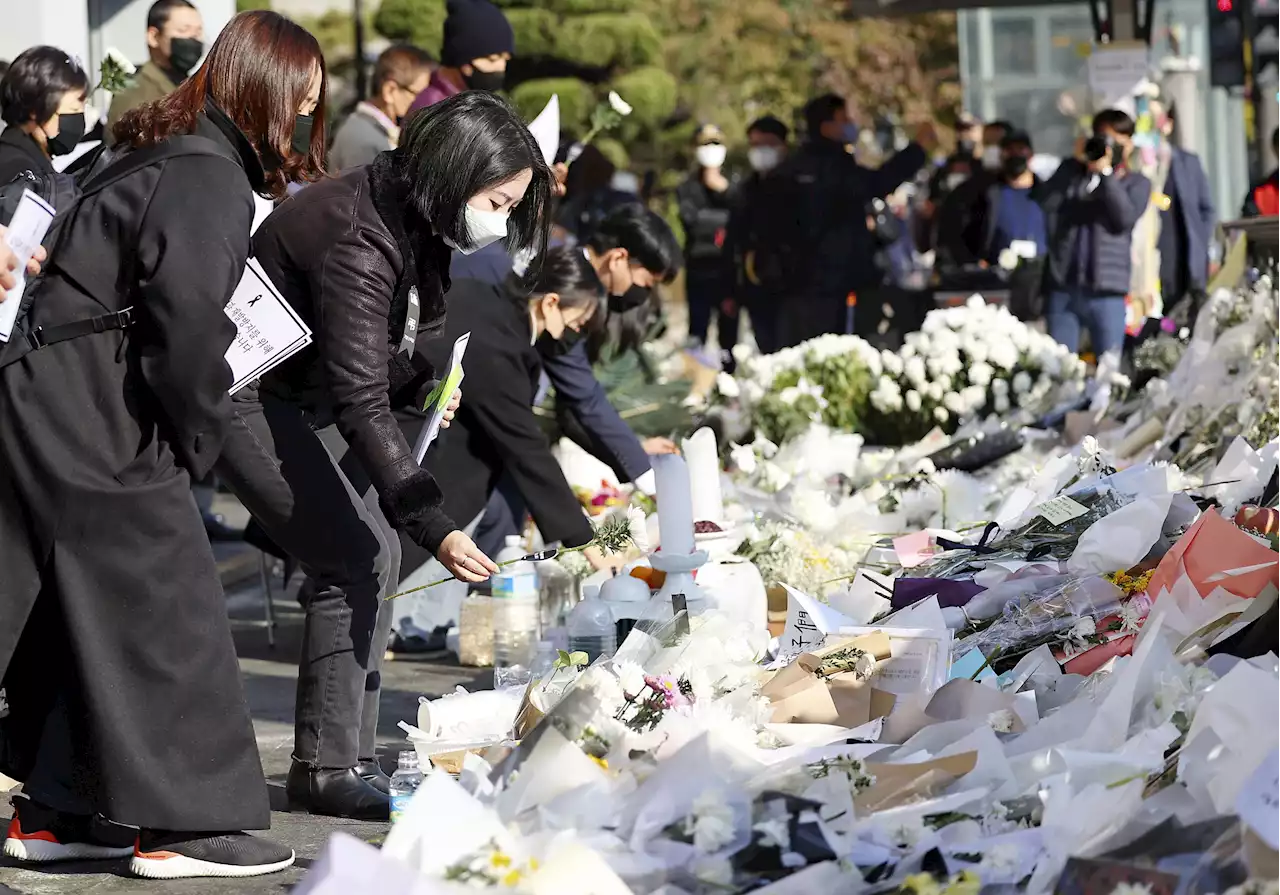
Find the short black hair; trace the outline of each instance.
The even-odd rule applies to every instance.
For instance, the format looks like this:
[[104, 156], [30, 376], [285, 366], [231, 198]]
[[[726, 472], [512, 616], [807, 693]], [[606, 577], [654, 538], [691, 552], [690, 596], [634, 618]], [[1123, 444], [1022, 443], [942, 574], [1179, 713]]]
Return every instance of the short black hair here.
[[147, 17], [147, 26], [148, 30], [152, 28], [162, 31], [169, 20], [173, 10], [180, 8], [196, 9], [195, 5], [189, 0], [156, 0], [149, 9]]
[[775, 136], [785, 142], [789, 136], [790, 130], [786, 124], [779, 119], [771, 115], [767, 115], [753, 121], [747, 128], [747, 134], [758, 132]]
[[[532, 171], [532, 181], [522, 201], [510, 213], [505, 244], [510, 253], [530, 248], [540, 260], [548, 241], [552, 175], [535, 140], [514, 108], [505, 100], [490, 91], [465, 91], [425, 108], [410, 120], [395, 151], [408, 174], [410, 199], [416, 211], [442, 235], [465, 249], [474, 245], [465, 222], [465, 208], [470, 197], [509, 180], [528, 168]], [[536, 276], [537, 259], [530, 268]]]
[[1092, 121], [1092, 132], [1097, 136], [1105, 127], [1119, 135], [1128, 137], [1133, 135], [1135, 130], [1134, 120], [1124, 111], [1117, 109], [1106, 109], [1096, 114]]
[[32, 121], [43, 123], [55, 115], [64, 94], [77, 90], [85, 94], [89, 87], [89, 79], [84, 69], [63, 50], [49, 46], [38, 46], [26, 50], [15, 59], [0, 81], [0, 114], [7, 125], [19, 125]]
[[1003, 133], [1007, 134], [1015, 130], [1014, 125], [1008, 120], [1001, 119], [988, 122], [983, 125], [984, 130], [988, 128], [999, 128]]
[[846, 108], [846, 102], [844, 98], [836, 94], [824, 94], [811, 100], [804, 106], [802, 115], [810, 138], [817, 136], [822, 125], [834, 119], [836, 113]]
[[590, 333], [602, 330], [606, 314], [599, 311], [604, 307], [605, 289], [594, 268], [583, 252], [578, 248], [563, 245], [549, 248], [538, 271], [529, 270], [522, 275], [510, 274], [506, 284], [508, 293], [515, 301], [524, 302], [535, 297], [553, 293], [560, 296], [561, 306], [567, 308], [590, 308], [594, 311], [585, 331]]
[[1007, 149], [1016, 146], [1025, 146], [1033, 150], [1033, 143], [1030, 134], [1024, 131], [1010, 130], [1005, 133], [999, 144], [1001, 149]]
[[604, 217], [588, 240], [588, 245], [598, 254], [620, 247], [626, 250], [631, 257], [663, 283], [669, 283], [675, 278], [683, 264], [683, 256], [674, 232], [662, 217], [637, 202], [630, 202], [616, 208]]

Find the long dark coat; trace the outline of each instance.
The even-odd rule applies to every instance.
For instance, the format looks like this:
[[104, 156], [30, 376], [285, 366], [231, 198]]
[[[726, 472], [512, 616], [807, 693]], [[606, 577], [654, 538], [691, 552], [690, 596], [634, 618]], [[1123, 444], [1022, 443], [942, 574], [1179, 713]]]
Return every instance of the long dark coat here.
[[[269, 805], [215, 564], [190, 489], [191, 476], [204, 476], [218, 456], [230, 414], [230, 372], [223, 358], [236, 330], [223, 311], [246, 266], [253, 209], [253, 185], [261, 186], [263, 173], [252, 146], [226, 117], [210, 104], [197, 120], [196, 133], [222, 143], [230, 156], [186, 156], [157, 161], [85, 200], [51, 263], [48, 282], [33, 310], [35, 325], [53, 326], [134, 306], [138, 322], [125, 333], [107, 331], [48, 346], [0, 370], [0, 661], [10, 713], [0, 724], [0, 770], [19, 780], [59, 778], [79, 800], [117, 822], [166, 830], [237, 830], [269, 827]], [[69, 737], [45, 717], [55, 702], [69, 723]], [[71, 758], [50, 769], [51, 757], [69, 748]]]

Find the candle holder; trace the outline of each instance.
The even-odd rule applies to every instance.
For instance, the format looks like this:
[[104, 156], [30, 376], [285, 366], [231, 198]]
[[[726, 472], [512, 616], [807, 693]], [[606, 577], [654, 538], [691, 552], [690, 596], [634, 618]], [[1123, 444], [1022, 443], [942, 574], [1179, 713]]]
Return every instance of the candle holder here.
[[[664, 621], [683, 609], [687, 609], [689, 617], [699, 615], [708, 608], [706, 593], [695, 583], [694, 572], [707, 562], [708, 556], [705, 550], [686, 554], [669, 554], [659, 551], [650, 555], [649, 560], [652, 566], [666, 575], [663, 585], [651, 599], [645, 615], [648, 621]], [[677, 605], [677, 598], [681, 598], [684, 606]]]

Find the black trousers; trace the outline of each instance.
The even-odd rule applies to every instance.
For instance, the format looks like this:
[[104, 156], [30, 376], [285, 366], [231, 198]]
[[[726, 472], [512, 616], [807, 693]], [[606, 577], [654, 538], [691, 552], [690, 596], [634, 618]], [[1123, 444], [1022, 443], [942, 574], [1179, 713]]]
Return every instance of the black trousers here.
[[689, 336], [701, 343], [706, 343], [711, 320], [714, 314], [717, 321], [718, 344], [722, 351], [731, 351], [738, 339], [739, 321], [737, 312], [730, 314], [725, 312], [723, 303], [729, 296], [729, 290], [723, 270], [719, 266], [703, 267], [690, 266], [686, 276], [686, 293], [689, 317]]
[[334, 426], [315, 428], [310, 416], [295, 406], [259, 393], [250, 386], [235, 396], [236, 416], [216, 470], [276, 544], [296, 559], [310, 578], [299, 595], [306, 613], [296, 704], [294, 759], [315, 767], [344, 768], [375, 755], [381, 666], [393, 616], [384, 599], [398, 584], [401, 553], [399, 539], [381, 511], [368, 478]]

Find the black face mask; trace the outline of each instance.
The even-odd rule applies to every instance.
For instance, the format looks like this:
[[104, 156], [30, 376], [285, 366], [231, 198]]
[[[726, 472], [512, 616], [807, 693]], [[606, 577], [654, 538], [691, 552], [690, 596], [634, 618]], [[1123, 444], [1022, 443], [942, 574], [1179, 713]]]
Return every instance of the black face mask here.
[[505, 83], [505, 71], [486, 72], [473, 68], [471, 75], [463, 74], [464, 81], [469, 89], [493, 92], [501, 90]]
[[72, 152], [83, 137], [85, 130], [85, 119], [83, 113], [73, 113], [58, 115], [59, 134], [47, 139], [47, 148], [50, 156], [58, 156], [67, 154]]
[[194, 38], [172, 38], [171, 43], [169, 66], [172, 72], [180, 77], [185, 78], [201, 59], [204, 51], [204, 46], [201, 40]]
[[295, 121], [295, 126], [291, 142], [291, 147], [294, 153], [304, 156], [308, 155], [310, 151], [314, 119], [314, 115], [297, 115]]
[[559, 358], [571, 352], [573, 348], [583, 340], [584, 334], [566, 327], [559, 339], [552, 337], [549, 332], [544, 331], [536, 341], [535, 346], [540, 355], [545, 358]]
[[617, 313], [623, 313], [639, 307], [648, 302], [652, 292], [652, 288], [633, 284], [621, 295], [609, 295], [609, 311]]
[[1028, 171], [1029, 161], [1025, 156], [1017, 155], [1005, 157], [1002, 161], [1002, 171], [1006, 178], [1011, 179], [1015, 179], [1020, 177]]

